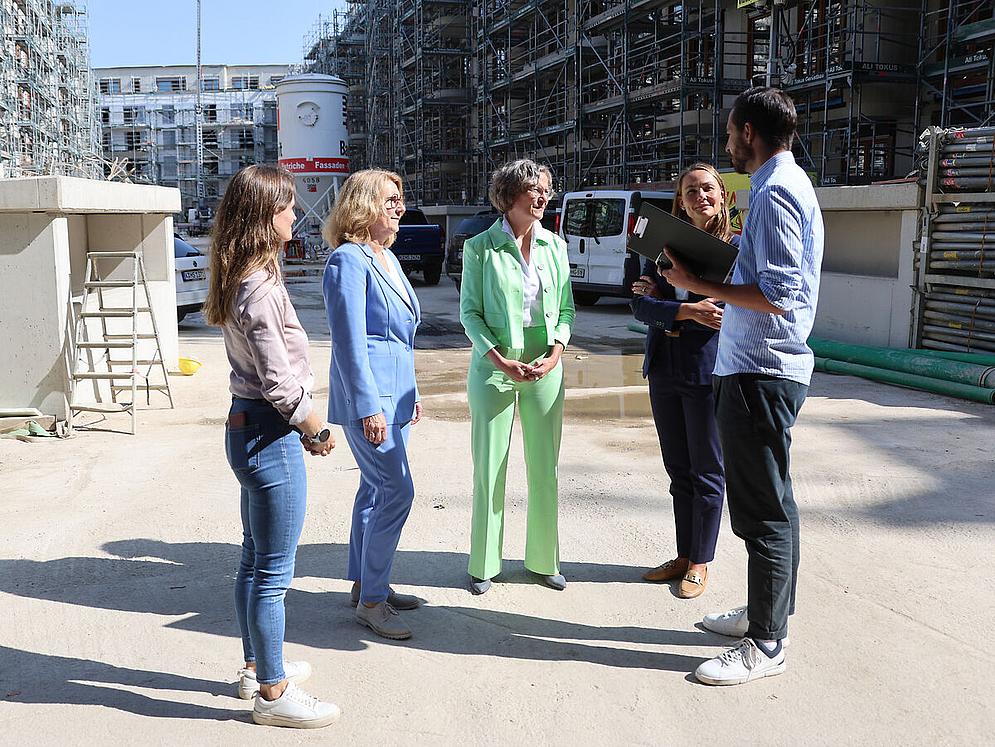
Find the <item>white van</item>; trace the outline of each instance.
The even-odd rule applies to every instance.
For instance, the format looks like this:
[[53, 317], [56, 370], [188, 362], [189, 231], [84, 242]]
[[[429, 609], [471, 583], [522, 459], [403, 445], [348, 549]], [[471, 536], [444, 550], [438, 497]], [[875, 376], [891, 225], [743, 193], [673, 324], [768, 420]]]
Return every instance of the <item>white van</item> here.
[[567, 244], [575, 302], [580, 305], [593, 305], [603, 296], [631, 298], [631, 285], [641, 274], [641, 258], [627, 250], [628, 237], [633, 231], [636, 214], [642, 201], [648, 201], [670, 213], [674, 192], [662, 192], [619, 190], [591, 190], [564, 194], [560, 215], [560, 232]]

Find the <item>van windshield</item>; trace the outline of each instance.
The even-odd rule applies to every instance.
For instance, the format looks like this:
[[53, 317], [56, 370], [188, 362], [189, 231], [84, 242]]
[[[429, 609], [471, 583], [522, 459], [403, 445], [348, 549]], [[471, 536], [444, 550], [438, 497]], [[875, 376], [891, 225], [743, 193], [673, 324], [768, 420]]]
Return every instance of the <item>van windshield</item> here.
[[589, 237], [604, 236], [615, 236], [623, 233], [624, 225], [625, 199], [616, 199], [601, 198], [597, 199], [573, 199], [567, 201], [564, 224], [564, 234]]

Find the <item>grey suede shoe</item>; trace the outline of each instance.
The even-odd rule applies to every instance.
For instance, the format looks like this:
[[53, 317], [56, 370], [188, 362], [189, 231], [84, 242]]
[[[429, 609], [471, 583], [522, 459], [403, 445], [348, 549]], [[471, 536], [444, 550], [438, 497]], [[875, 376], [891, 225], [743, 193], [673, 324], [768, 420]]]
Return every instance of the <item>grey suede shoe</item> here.
[[488, 579], [484, 580], [478, 579], [470, 575], [469, 578], [468, 587], [472, 594], [479, 595], [486, 593], [491, 587], [491, 581]]
[[383, 637], [394, 640], [402, 640], [410, 638], [412, 634], [411, 630], [404, 624], [396, 610], [389, 603], [381, 602], [370, 609], [362, 604], [357, 605], [356, 618], [357, 623], [364, 625]]
[[[387, 603], [395, 609], [402, 611], [406, 611], [415, 609], [421, 606], [422, 600], [415, 596], [397, 593], [389, 586], [388, 591]], [[357, 607], [360, 600], [360, 582], [356, 581], [353, 585], [351, 591], [351, 607]]]

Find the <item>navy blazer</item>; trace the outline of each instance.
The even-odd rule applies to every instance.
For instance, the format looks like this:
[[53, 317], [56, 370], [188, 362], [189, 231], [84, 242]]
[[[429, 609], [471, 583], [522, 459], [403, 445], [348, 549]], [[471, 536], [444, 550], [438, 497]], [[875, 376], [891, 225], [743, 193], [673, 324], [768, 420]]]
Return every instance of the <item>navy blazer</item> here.
[[324, 271], [323, 292], [332, 344], [329, 384], [328, 421], [336, 424], [357, 426], [362, 419], [383, 412], [388, 424], [405, 424], [413, 418], [415, 404], [419, 399], [415, 377], [413, 349], [416, 329], [420, 321], [420, 309], [417, 299], [396, 258], [388, 249], [383, 251], [407, 291], [411, 303], [405, 300], [367, 245], [345, 243], [331, 252]]
[[[684, 383], [696, 385], [711, 385], [718, 343], [718, 331], [689, 320], [677, 321], [675, 317], [680, 305], [686, 302], [692, 303], [702, 300], [705, 296], [689, 293], [687, 301], [676, 301], [675, 289], [657, 273], [655, 263], [648, 259], [644, 265], [643, 274], [654, 278], [661, 298], [637, 296], [630, 302], [635, 318], [648, 325], [643, 366], [643, 378], [650, 375], [670, 377]], [[735, 234], [729, 242], [738, 247], [740, 237]], [[665, 332], [680, 330], [680, 335], [676, 337], [667, 336]]]

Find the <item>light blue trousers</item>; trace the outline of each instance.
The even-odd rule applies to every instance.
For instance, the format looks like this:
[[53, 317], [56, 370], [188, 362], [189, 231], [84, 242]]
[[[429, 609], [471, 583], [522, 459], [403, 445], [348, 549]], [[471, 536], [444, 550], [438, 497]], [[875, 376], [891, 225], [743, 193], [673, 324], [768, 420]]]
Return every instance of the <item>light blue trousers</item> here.
[[372, 604], [387, 600], [389, 581], [394, 556], [402, 530], [410, 511], [414, 496], [414, 488], [406, 453], [410, 424], [388, 426], [386, 440], [376, 447], [365, 438], [362, 426], [343, 426], [346, 439], [360, 469], [360, 483], [355, 500], [350, 541], [348, 579], [361, 582], [361, 602]]

